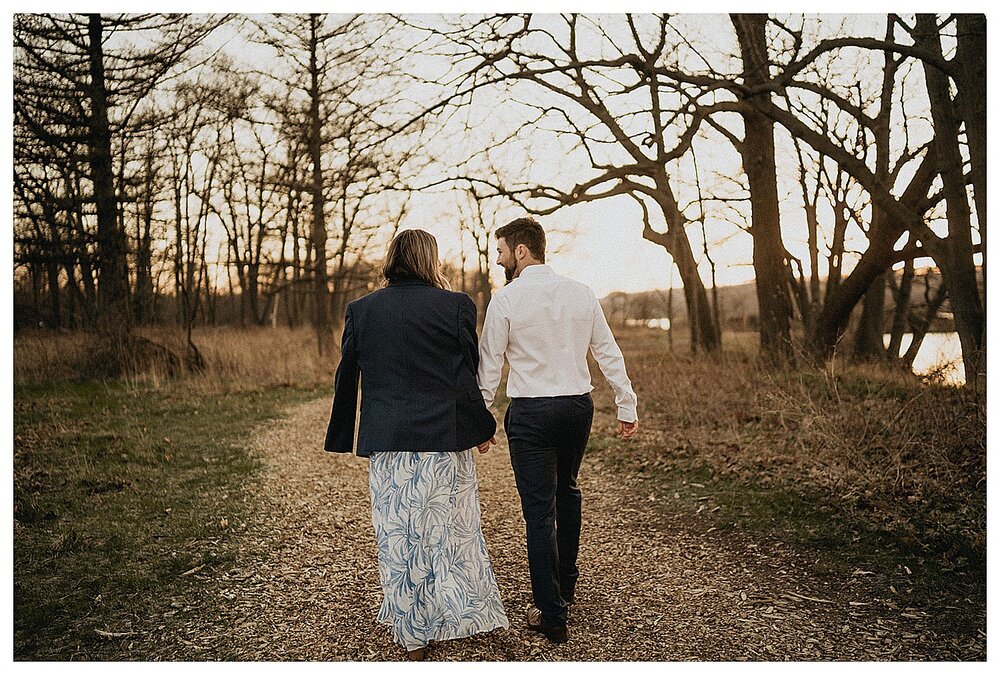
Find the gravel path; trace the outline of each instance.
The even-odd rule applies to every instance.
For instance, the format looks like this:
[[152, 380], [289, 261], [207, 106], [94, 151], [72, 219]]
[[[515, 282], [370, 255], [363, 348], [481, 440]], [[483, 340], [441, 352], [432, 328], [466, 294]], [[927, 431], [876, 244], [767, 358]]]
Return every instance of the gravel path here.
[[[951, 645], [926, 629], [927, 616], [900, 606], [874, 606], [864, 592], [864, 574], [833, 590], [810, 576], [811, 561], [791, 551], [705, 530], [688, 515], [663, 516], [663, 509], [650, 509], [651, 494], [641, 479], [617, 475], [596, 457], [586, 457], [580, 475], [585, 502], [577, 602], [570, 611], [570, 642], [556, 646], [523, 626], [530, 595], [522, 522], [504, 437], [498, 434], [499, 446], [477, 458], [484, 529], [511, 629], [431, 646], [432, 660], [913, 660], [970, 658], [969, 645]], [[262, 430], [253, 445], [265, 462], [262, 499], [265, 524], [246, 540], [244, 555], [254, 566], [224, 574], [212, 592], [220, 594], [220, 614], [213, 618], [201, 648], [193, 637], [191, 657], [239, 660], [312, 660], [393, 661], [404, 655], [374, 618], [381, 600], [367, 488], [367, 461], [353, 456], [328, 454], [321, 451], [330, 402], [320, 399], [292, 410], [286, 418]], [[611, 429], [610, 408], [599, 407], [594, 430]]]

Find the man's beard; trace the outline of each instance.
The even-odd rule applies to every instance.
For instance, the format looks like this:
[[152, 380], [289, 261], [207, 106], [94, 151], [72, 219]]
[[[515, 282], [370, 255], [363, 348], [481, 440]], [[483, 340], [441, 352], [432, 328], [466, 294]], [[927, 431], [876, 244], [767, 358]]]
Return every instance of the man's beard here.
[[516, 264], [510, 267], [503, 265], [506, 281], [509, 284], [515, 277], [516, 271]]

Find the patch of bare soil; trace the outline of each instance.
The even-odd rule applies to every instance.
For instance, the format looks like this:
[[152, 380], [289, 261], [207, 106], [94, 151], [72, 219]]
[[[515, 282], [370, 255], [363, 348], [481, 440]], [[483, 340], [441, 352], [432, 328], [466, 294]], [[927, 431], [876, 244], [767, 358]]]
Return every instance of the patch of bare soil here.
[[[499, 446], [477, 458], [484, 532], [512, 628], [470, 638], [431, 645], [430, 660], [638, 660], [642, 661], [729, 660], [955, 660], [985, 657], [985, 639], [972, 635], [965, 643], [933, 634], [923, 613], [874, 602], [864, 589], [864, 575], [832, 589], [809, 573], [814, 561], [779, 545], [757, 543], [740, 534], [712, 532], [684, 513], [672, 518], [653, 508], [639, 478], [621, 475], [588, 455], [579, 474], [584, 497], [584, 526], [580, 557], [581, 578], [570, 614], [570, 641], [556, 646], [525, 627], [524, 614], [531, 601], [522, 519], [504, 438]], [[367, 460], [321, 451], [330, 402], [318, 400], [292, 410], [287, 418], [262, 430], [253, 445], [266, 464], [260, 497], [263, 523], [247, 535], [241, 551], [245, 562], [210, 583], [217, 611], [193, 626], [171, 658], [246, 660], [304, 660], [401, 661], [403, 653], [375, 618], [381, 599], [367, 485]], [[613, 419], [599, 412], [594, 431], [610, 431]]]

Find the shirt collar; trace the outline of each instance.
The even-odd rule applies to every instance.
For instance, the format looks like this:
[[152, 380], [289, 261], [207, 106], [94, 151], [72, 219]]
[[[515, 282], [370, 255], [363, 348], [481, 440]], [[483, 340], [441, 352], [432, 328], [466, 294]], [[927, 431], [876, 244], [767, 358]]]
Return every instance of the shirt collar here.
[[542, 263], [527, 266], [519, 273], [519, 278], [531, 277], [536, 276], [546, 275], [554, 273], [551, 267], [547, 264]]

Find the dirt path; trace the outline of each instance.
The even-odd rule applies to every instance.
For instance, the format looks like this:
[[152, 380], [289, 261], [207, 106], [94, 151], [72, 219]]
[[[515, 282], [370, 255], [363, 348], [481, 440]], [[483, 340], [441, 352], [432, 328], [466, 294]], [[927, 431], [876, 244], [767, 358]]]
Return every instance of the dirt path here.
[[[524, 613], [530, 601], [523, 527], [505, 443], [499, 435], [500, 445], [478, 460], [484, 530], [511, 629], [432, 646], [432, 660], [918, 660], [969, 658], [959, 644], [952, 651], [924, 627], [928, 617], [900, 606], [875, 608], [864, 592], [862, 574], [857, 584], [828, 589], [810, 575], [811, 560], [779, 547], [770, 547], [694, 528], [687, 518], [659, 516], [640, 480], [613, 474], [597, 459], [587, 456], [580, 472], [585, 511], [580, 563], [582, 575], [570, 617], [570, 642], [556, 647], [524, 627]], [[369, 505], [366, 460], [321, 452], [329, 402], [321, 399], [292, 410], [287, 418], [263, 430], [253, 446], [266, 462], [263, 497], [267, 523], [246, 544], [246, 555], [258, 566], [224, 575], [218, 585], [222, 610], [202, 647], [200, 659], [397, 661], [403, 654], [374, 620], [381, 599]], [[610, 428], [611, 419], [600, 411], [595, 426]]]

